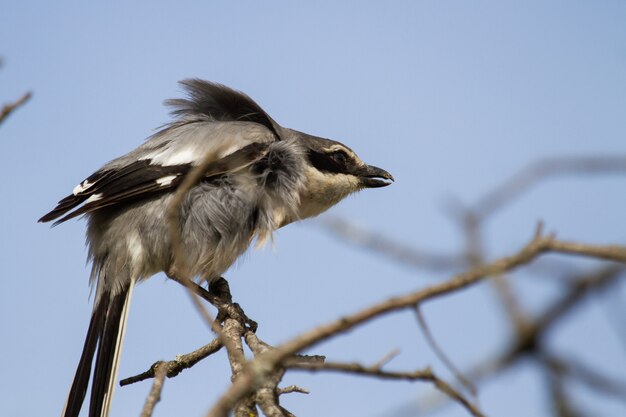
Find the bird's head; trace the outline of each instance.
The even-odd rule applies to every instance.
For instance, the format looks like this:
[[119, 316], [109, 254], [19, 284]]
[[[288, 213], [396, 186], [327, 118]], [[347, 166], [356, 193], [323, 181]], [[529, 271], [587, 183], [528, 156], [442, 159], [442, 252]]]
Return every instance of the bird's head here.
[[364, 163], [352, 149], [339, 142], [313, 136], [299, 132], [291, 131], [292, 135], [297, 135], [299, 141], [304, 147], [306, 163], [305, 175], [306, 179], [306, 185], [301, 195], [299, 218], [304, 218], [315, 216], [329, 208], [350, 194], [365, 188], [377, 188], [389, 185], [394, 180], [392, 175], [383, 169]]

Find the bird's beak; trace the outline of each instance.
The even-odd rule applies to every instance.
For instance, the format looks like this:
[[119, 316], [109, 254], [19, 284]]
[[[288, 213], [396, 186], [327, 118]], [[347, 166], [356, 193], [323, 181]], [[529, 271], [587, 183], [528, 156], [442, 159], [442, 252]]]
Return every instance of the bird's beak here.
[[362, 185], [367, 188], [375, 188], [387, 186], [391, 184], [394, 180], [393, 176], [386, 171], [380, 168], [370, 165], [366, 165], [363, 170], [360, 174], [359, 177]]

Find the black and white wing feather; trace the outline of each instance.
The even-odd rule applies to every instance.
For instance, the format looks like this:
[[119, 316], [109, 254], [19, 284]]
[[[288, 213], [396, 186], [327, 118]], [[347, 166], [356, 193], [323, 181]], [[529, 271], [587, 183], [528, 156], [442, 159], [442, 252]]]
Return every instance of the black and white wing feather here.
[[136, 198], [147, 197], [165, 191], [176, 185], [178, 178], [189, 170], [188, 164], [171, 166], [150, 165], [151, 160], [139, 160], [118, 170], [112, 170], [102, 169], [94, 173], [75, 188], [72, 194], [59, 201], [57, 207], [42, 217], [39, 221], [46, 222], [58, 219], [55, 225], [75, 217], [103, 207], [108, 206]]
[[[56, 225], [72, 218], [109, 206], [144, 199], [153, 198], [177, 187], [182, 181], [184, 177], [192, 168], [191, 164], [165, 166], [157, 165], [152, 165], [150, 160], [142, 160], [131, 164], [118, 171], [102, 170], [98, 171], [85, 180], [75, 188], [73, 193], [60, 201], [55, 209], [43, 216], [38, 222], [46, 222], [58, 219], [53, 225]], [[270, 143], [252, 143], [237, 151], [207, 165], [204, 172], [204, 178], [208, 179], [245, 168], [262, 158], [266, 153]]]

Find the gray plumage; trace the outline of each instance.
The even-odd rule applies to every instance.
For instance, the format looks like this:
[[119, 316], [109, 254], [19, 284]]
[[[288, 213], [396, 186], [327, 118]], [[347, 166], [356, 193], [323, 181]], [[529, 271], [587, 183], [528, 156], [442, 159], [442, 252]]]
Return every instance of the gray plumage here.
[[358, 189], [386, 186], [392, 178], [386, 171], [363, 163], [353, 151], [341, 143], [281, 127], [247, 96], [224, 86], [200, 80], [187, 80], [182, 82], [189, 95], [187, 99], [169, 100], [176, 118], [136, 149], [106, 164], [76, 187], [72, 194], [60, 201], [56, 208], [41, 218], [42, 222], [57, 220], [55, 224], [83, 214], [88, 218], [87, 240], [92, 264], [91, 283], [96, 289], [93, 312], [83, 352], [63, 415], [67, 417], [78, 417], [86, 392], [94, 356], [95, 364], [89, 417], [108, 415], [131, 296], [134, 284], [161, 271], [168, 272], [173, 265], [166, 211], [174, 191], [187, 173], [210, 153], [215, 156], [202, 180], [187, 193], [180, 209], [182, 247], [192, 275], [210, 282], [220, 277], [255, 240], [266, 241], [276, 229], [294, 221], [319, 214]]

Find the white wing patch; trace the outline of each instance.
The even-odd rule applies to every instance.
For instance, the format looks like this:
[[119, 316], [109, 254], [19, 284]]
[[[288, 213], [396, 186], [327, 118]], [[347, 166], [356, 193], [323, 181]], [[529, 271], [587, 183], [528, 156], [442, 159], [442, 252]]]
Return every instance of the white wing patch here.
[[98, 193], [91, 195], [85, 202], [85, 204], [97, 201], [101, 199], [102, 199], [103, 195], [102, 193]]
[[159, 186], [164, 187], [170, 185], [175, 178], [177, 178], [177, 175], [170, 175], [157, 179], [156, 181]]
[[197, 158], [193, 148], [185, 148], [174, 151], [168, 149], [156, 152], [150, 153], [140, 159], [142, 160], [149, 159], [152, 165], [158, 165], [167, 166], [187, 164], [194, 162]]
[[206, 122], [204, 123], [192, 123], [178, 127], [170, 132], [171, 139], [161, 147], [150, 150], [138, 159], [143, 160], [149, 160], [151, 165], [171, 166], [188, 164], [197, 165], [207, 154], [214, 153], [218, 159], [229, 155], [252, 143], [265, 142], [272, 142], [274, 138], [267, 128], [256, 123], [244, 122]]
[[89, 183], [88, 180], [84, 180], [84, 181], [76, 186], [73, 190], [73, 194], [76, 195], [77, 195], [84, 192], [89, 188], [95, 184], [93, 183]]

